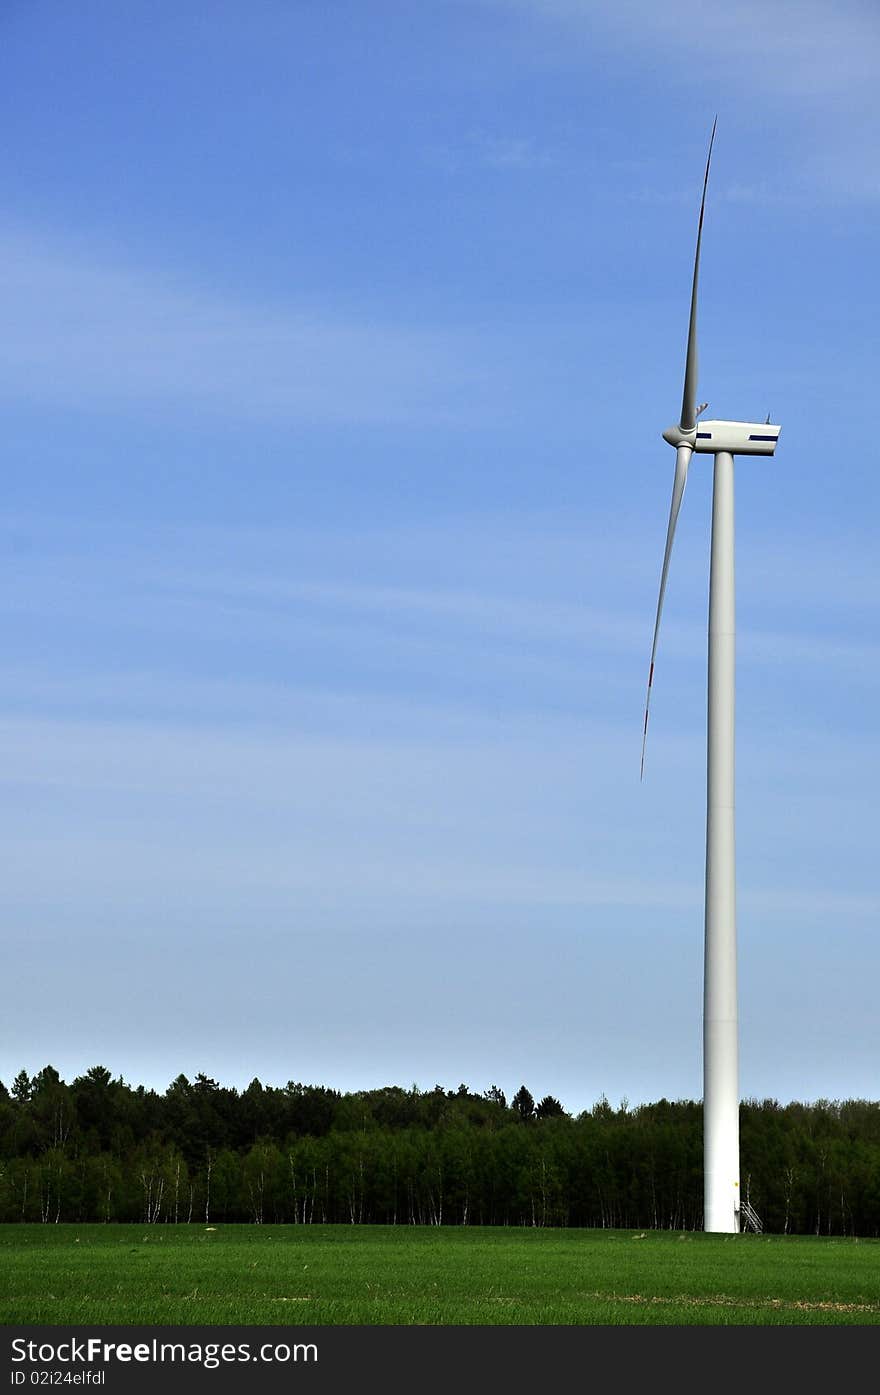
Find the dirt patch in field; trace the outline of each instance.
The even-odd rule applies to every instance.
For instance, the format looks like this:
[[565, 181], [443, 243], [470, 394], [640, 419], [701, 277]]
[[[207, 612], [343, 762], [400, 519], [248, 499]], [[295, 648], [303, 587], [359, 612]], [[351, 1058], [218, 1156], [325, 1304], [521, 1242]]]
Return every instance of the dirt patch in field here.
[[847, 1303], [828, 1300], [788, 1300], [777, 1298], [741, 1298], [723, 1294], [703, 1296], [684, 1295], [668, 1296], [595, 1292], [584, 1296], [600, 1301], [647, 1305], [666, 1305], [698, 1307], [730, 1307], [792, 1311], [823, 1311], [847, 1313], [863, 1312], [868, 1313], [880, 1313], [880, 1303]]

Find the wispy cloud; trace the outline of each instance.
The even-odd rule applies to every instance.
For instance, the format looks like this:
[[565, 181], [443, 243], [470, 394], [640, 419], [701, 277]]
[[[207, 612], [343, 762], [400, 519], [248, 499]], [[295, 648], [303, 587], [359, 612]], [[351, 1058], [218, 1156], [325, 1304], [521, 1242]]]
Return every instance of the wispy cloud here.
[[249, 305], [180, 284], [166, 274], [119, 265], [15, 231], [0, 232], [0, 282], [6, 330], [0, 345], [0, 393], [21, 400], [114, 408], [158, 403], [197, 408], [214, 416], [349, 423], [453, 422], [468, 414], [472, 399], [484, 400], [492, 355], [472, 331], [441, 331], [339, 312]]
[[558, 155], [539, 147], [533, 137], [484, 133], [474, 133], [470, 143], [477, 159], [487, 167], [502, 170], [523, 171], [548, 168], [558, 161]]
[[[316, 907], [332, 887], [335, 902], [353, 909], [360, 901], [508, 907], [532, 914], [537, 909], [631, 908], [657, 911], [698, 910], [702, 902], [701, 878], [660, 874], [656, 856], [633, 862], [639, 834], [621, 838], [626, 805], [619, 792], [619, 752], [625, 739], [622, 729], [605, 729], [603, 754], [595, 741], [579, 753], [568, 734], [549, 727], [543, 734], [524, 729], [477, 741], [449, 727], [415, 741], [390, 735], [245, 732], [188, 724], [20, 719], [0, 721], [0, 746], [6, 785], [28, 794], [29, 813], [4, 816], [4, 838], [15, 850], [15, 874], [7, 880], [7, 896], [40, 905], [77, 893], [86, 911], [89, 897], [147, 899], [146, 913], [164, 898], [163, 885], [208, 904], [258, 891], [263, 903], [283, 907], [285, 897], [297, 896], [304, 908]], [[880, 899], [869, 889], [750, 887], [744, 889], [743, 908], [757, 914], [858, 919], [878, 914]], [[589, 795], [576, 840], [567, 832], [573, 791], [579, 786]], [[48, 885], [40, 872], [49, 862], [53, 870]]]
[[615, 649], [628, 648], [644, 636], [643, 618], [585, 604], [581, 606], [436, 587], [431, 589], [396, 586], [358, 585], [305, 578], [294, 581], [270, 576], [190, 575], [162, 579], [161, 585], [219, 602], [224, 601], [270, 609], [308, 607], [317, 612], [350, 612], [361, 617], [370, 616], [391, 625], [400, 620], [421, 624], [431, 621], [464, 628], [468, 632], [512, 638], [518, 641], [564, 642], [598, 641]]
[[[720, 183], [713, 189], [712, 198], [713, 204], [776, 206], [795, 209], [809, 206], [815, 201], [805, 189], [779, 188], [765, 181], [752, 183]], [[664, 189], [653, 186], [643, 185], [626, 189], [626, 197], [633, 202], [650, 205], [671, 205], [692, 207], [694, 202], [693, 190], [689, 188]]]
[[[601, 522], [585, 521], [582, 528], [527, 516], [520, 520], [448, 521], [393, 530], [178, 529], [120, 532], [78, 521], [61, 524], [9, 519], [7, 529], [33, 541], [9, 557], [0, 610], [22, 629], [18, 653], [31, 653], [38, 626], [53, 635], [61, 621], [72, 634], [79, 625], [90, 653], [98, 635], [114, 655], [142, 671], [148, 655], [167, 673], [170, 654], [181, 681], [244, 644], [256, 667], [250, 677], [288, 681], [305, 663], [315, 688], [336, 686], [343, 673], [353, 685], [389, 684], [417, 699], [425, 687], [438, 684], [449, 702], [477, 680], [494, 703], [506, 684], [506, 707], [538, 699], [539, 687], [556, 693], [554, 704], [581, 706], [587, 693], [629, 692], [639, 707], [656, 597], [658, 559], [647, 563], [643, 543], [605, 535]], [[854, 697], [868, 691], [880, 669], [880, 649], [874, 640], [875, 568], [858, 547], [809, 546], [800, 554], [769, 542], [751, 542], [741, 550], [738, 654], [745, 681], [787, 667], [822, 683], [844, 675]], [[677, 563], [661, 634], [660, 691], [681, 680], [680, 662], [704, 664], [706, 557], [701, 544], [698, 555], [685, 549]], [[16, 678], [4, 684], [7, 694], [21, 692], [25, 674], [19, 659]], [[6, 663], [17, 666], [9, 632]]]
[[737, 84], [791, 93], [796, 92], [813, 102], [826, 95], [874, 90], [880, 46], [880, 20], [875, 6], [856, 0], [840, 0], [832, 6], [819, 0], [678, 0], [658, 6], [651, 0], [488, 0], [499, 8], [529, 13], [538, 18], [565, 25], [568, 33], [588, 38], [615, 37], [630, 47], [640, 46], [696, 56], [705, 76], [729, 76], [735, 65]]
[[880, 9], [869, 0], [711, 0], [674, 0], [660, 5], [651, 0], [470, 0], [539, 24], [545, 38], [556, 38], [560, 62], [595, 61], [597, 47], [637, 54], [654, 67], [662, 65], [692, 89], [714, 88], [724, 104], [754, 98], [804, 131], [795, 169], [787, 169], [784, 189], [751, 180], [732, 184], [725, 193], [730, 202], [799, 202], [817, 187], [851, 199], [872, 201], [880, 195], [880, 181], [873, 152], [880, 137], [880, 106], [877, 101], [877, 73], [880, 68]]
[[435, 143], [424, 148], [423, 157], [429, 165], [449, 175], [454, 175], [466, 170], [485, 169], [499, 172], [528, 173], [550, 169], [563, 162], [563, 153], [559, 148], [551, 149], [541, 144], [530, 134], [506, 132], [474, 131], [454, 145], [449, 143]]

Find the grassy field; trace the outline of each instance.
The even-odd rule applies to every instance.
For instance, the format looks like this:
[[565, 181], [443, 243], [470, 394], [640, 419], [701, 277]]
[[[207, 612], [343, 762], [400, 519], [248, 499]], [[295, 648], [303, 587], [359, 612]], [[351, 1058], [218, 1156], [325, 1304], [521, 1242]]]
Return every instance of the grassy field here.
[[0, 1225], [0, 1320], [5, 1324], [491, 1324], [880, 1324], [880, 1241], [707, 1235], [663, 1232], [320, 1226], [262, 1226]]

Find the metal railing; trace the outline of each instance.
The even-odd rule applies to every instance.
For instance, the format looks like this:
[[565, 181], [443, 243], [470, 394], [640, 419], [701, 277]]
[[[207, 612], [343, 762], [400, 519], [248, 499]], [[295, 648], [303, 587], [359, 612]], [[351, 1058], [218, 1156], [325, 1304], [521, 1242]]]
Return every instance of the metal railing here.
[[747, 1198], [743, 1198], [741, 1202], [740, 1213], [741, 1221], [743, 1230], [749, 1229], [758, 1234], [763, 1233], [763, 1224], [760, 1218], [751, 1205]]

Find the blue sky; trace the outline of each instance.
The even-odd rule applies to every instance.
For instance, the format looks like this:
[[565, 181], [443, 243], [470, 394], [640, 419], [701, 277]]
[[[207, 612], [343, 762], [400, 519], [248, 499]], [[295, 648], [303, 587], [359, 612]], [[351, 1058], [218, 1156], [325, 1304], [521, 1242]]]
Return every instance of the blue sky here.
[[783, 1099], [877, 1097], [878, 882], [876, 341], [880, 16], [872, 4], [533, 0], [127, 5], [7, 3], [1, 19], [0, 404], [4, 426], [0, 691], [6, 990], [0, 1078], [51, 1063], [69, 1078], [96, 1063], [160, 1089], [181, 1070], [233, 1083], [307, 1081], [349, 1090], [391, 1083], [554, 1092], [566, 1106], [700, 1096], [709, 461], [694, 462], [677, 535], [655, 682], [645, 784], [638, 779], [645, 682], [674, 460], [659, 434], [678, 416], [696, 215], [709, 126], [719, 121], [703, 244], [700, 393], [714, 415], [782, 422], [777, 458], [737, 463], [738, 845], [742, 1094]]

